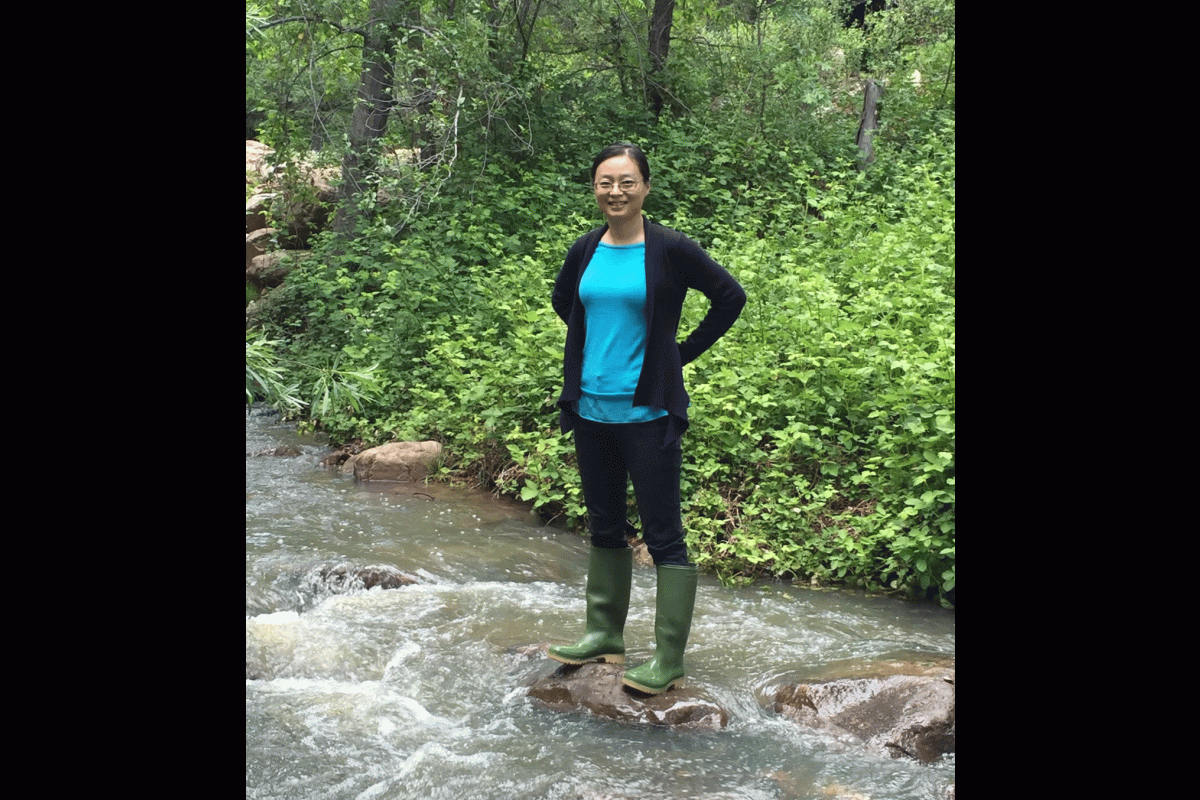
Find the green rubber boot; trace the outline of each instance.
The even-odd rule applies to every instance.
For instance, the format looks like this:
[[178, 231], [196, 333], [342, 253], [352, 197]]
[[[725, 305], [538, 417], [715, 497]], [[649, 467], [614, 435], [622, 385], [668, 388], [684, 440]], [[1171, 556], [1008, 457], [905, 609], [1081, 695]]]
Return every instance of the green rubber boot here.
[[631, 548], [610, 549], [591, 547], [586, 592], [587, 607], [586, 616], [586, 631], [583, 639], [574, 645], [549, 647], [548, 654], [550, 658], [566, 664], [581, 664], [591, 662], [605, 662], [623, 664], [625, 659], [623, 632], [629, 607], [631, 586], [633, 553]]
[[659, 565], [657, 570], [656, 617], [655, 625], [656, 649], [653, 658], [648, 662], [625, 672], [623, 683], [643, 693], [658, 694], [675, 687], [685, 688], [683, 657], [692, 621], [698, 576], [698, 566]]

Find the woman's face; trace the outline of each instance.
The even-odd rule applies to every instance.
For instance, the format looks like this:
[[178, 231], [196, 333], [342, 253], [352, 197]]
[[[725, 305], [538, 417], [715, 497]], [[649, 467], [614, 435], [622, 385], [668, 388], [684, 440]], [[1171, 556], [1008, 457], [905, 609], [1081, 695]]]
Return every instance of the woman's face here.
[[[609, 222], [610, 227], [616, 223], [634, 219], [640, 220], [644, 201], [650, 190], [650, 186], [642, 177], [637, 163], [627, 155], [620, 155], [602, 162], [595, 171], [594, 184], [605, 182], [613, 184], [610, 189], [594, 188], [597, 203]], [[637, 185], [623, 192], [620, 187], [621, 181], [635, 180]]]

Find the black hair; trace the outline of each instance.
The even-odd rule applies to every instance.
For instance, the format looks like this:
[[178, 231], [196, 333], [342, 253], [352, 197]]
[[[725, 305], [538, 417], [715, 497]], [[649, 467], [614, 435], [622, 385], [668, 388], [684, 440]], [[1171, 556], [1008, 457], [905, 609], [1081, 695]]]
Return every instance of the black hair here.
[[651, 171], [647, 158], [643, 151], [635, 145], [625, 142], [619, 142], [607, 146], [596, 155], [592, 163], [591, 175], [593, 182], [599, 166], [608, 159], [624, 155], [629, 157], [636, 162], [643, 179], [646, 183], [650, 183]]

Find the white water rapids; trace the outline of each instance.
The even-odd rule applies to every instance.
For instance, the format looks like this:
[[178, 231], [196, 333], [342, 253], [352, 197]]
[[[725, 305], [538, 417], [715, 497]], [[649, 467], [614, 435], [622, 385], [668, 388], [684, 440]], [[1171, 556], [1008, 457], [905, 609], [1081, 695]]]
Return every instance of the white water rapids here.
[[[826, 674], [831, 665], [864, 662], [901, 652], [954, 655], [954, 613], [929, 605], [763, 582], [744, 588], [725, 588], [712, 576], [702, 576], [687, 658], [691, 686], [731, 710], [731, 723], [721, 732], [683, 733], [537, 709], [524, 695], [532, 678], [551, 673], [559, 665], [516, 649], [528, 644], [573, 641], [582, 629], [587, 542], [576, 534], [544, 526], [518, 508], [443, 487], [362, 484], [316, 463], [330, 451], [257, 409], [247, 416], [247, 597], [246, 766], [247, 798], [513, 800], [783, 800], [940, 800], [954, 780], [953, 754], [930, 766], [870, 754], [855, 744], [784, 721], [759, 701], [771, 688], [787, 681]], [[654, 572], [637, 568], [626, 637], [632, 661], [653, 650]], [[415, 576], [419, 582], [396, 589], [362, 589], [327, 577], [335, 567], [384, 566]], [[250, 456], [283, 443], [300, 447], [299, 457]]]

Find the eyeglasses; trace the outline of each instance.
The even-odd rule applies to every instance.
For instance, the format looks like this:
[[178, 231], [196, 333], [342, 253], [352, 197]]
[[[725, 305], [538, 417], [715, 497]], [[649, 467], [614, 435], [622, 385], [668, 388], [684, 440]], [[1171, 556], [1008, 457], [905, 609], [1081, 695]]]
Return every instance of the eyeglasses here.
[[[630, 179], [624, 179], [615, 185], [623, 192], [629, 192], [639, 186], [641, 181]], [[603, 180], [593, 184], [595, 190], [599, 192], [609, 192], [614, 188], [614, 183], [608, 180]]]

